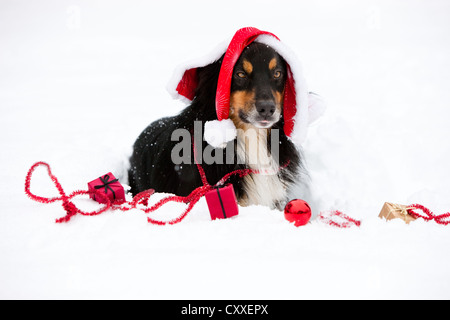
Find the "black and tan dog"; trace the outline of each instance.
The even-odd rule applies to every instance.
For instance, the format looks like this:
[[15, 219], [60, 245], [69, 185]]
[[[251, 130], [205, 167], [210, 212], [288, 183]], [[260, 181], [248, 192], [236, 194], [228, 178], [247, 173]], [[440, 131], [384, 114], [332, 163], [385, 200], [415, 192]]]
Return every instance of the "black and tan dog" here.
[[[252, 174], [242, 178], [234, 176], [230, 181], [233, 185], [240, 205], [261, 205], [282, 209], [289, 198], [288, 194], [302, 169], [302, 158], [298, 150], [284, 132], [283, 101], [287, 72], [287, 67], [283, 58], [272, 48], [264, 44], [253, 42], [245, 49], [234, 66], [231, 85], [229, 118], [233, 121], [237, 129], [237, 139], [229, 143], [225, 149], [214, 149], [214, 153], [227, 153], [232, 148], [233, 161], [222, 163], [202, 163], [203, 168], [210, 183], [214, 184], [230, 171], [246, 168], [259, 169], [263, 167], [273, 169], [270, 174]], [[187, 195], [202, 184], [195, 162], [176, 164], [172, 161], [171, 154], [178, 141], [172, 141], [172, 133], [178, 129], [185, 129], [193, 133], [196, 120], [202, 123], [216, 119], [215, 100], [219, 74], [224, 56], [217, 61], [197, 70], [198, 84], [195, 96], [191, 104], [178, 115], [157, 120], [145, 129], [134, 144], [134, 149], [130, 160], [129, 181], [133, 194], [151, 188], [159, 192], [171, 193], [183, 196]], [[250, 130], [256, 138], [250, 145], [247, 143]], [[203, 141], [203, 149], [208, 145]], [[273, 153], [276, 149], [276, 160]]]

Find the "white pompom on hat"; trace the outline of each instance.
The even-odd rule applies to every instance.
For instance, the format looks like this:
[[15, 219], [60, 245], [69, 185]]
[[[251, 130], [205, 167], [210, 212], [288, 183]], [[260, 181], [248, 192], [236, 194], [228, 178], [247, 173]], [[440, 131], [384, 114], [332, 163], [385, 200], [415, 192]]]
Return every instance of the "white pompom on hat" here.
[[270, 32], [262, 31], [252, 27], [237, 30], [230, 42], [221, 44], [210, 54], [202, 58], [189, 61], [177, 68], [167, 88], [170, 94], [175, 98], [182, 98], [192, 101], [195, 97], [195, 91], [198, 85], [197, 68], [203, 67], [216, 61], [225, 53], [219, 76], [216, 97], [216, 112], [218, 120], [210, 121], [205, 123], [204, 139], [213, 147], [222, 148], [230, 141], [236, 138], [236, 129], [233, 123], [229, 118], [231, 81], [234, 67], [244, 49], [254, 41], [268, 45], [280, 54], [287, 63], [287, 76], [283, 108], [284, 126], [284, 132], [294, 143], [300, 146], [306, 139], [308, 126], [323, 114], [325, 110], [325, 104], [321, 97], [308, 91], [301, 64], [295, 53]]

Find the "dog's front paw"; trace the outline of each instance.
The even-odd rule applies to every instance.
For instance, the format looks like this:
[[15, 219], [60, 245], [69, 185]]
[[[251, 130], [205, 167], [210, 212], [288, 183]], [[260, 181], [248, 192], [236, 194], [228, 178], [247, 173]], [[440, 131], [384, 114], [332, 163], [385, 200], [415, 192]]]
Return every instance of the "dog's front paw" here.
[[279, 201], [275, 201], [272, 206], [271, 209], [274, 210], [284, 211], [285, 206], [287, 202], [286, 200], [277, 200]]

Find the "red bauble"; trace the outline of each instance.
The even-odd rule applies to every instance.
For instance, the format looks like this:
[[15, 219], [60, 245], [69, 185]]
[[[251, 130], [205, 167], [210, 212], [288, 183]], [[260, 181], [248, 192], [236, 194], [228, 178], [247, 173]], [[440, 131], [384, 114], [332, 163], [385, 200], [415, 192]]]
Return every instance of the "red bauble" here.
[[285, 207], [284, 214], [286, 219], [290, 222], [294, 222], [295, 226], [299, 227], [307, 224], [311, 217], [311, 209], [306, 201], [300, 199], [296, 199], [289, 202]]

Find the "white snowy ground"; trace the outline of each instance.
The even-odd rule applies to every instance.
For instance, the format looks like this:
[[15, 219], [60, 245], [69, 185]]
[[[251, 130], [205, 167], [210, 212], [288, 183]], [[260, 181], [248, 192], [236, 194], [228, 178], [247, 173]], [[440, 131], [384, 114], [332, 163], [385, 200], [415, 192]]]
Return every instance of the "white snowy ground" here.
[[[438, 214], [450, 211], [449, 137], [450, 77], [450, 2], [445, 0], [417, 1], [276, 1], [229, 1], [216, 4], [210, 1], [1, 1], [0, 6], [0, 299], [32, 298], [244, 299], [387, 298], [450, 298], [450, 227], [418, 221], [406, 226], [402, 221], [387, 222], [376, 218], [384, 202], [421, 203]], [[148, 224], [143, 212], [108, 212], [96, 217], [75, 216], [68, 224], [54, 224], [54, 219], [65, 215], [60, 204], [42, 205], [29, 200], [24, 193], [24, 178], [29, 167], [36, 161], [48, 161], [67, 192], [85, 188], [87, 182], [110, 170], [121, 178], [134, 139], [153, 119], [177, 113], [184, 106], [170, 98], [164, 87], [176, 65], [191, 57], [202, 55], [242, 26], [255, 26], [275, 33], [299, 54], [311, 89], [328, 99], [327, 114], [311, 128], [305, 148], [317, 203], [315, 210], [337, 209], [363, 221], [360, 228], [336, 229], [314, 221], [301, 229], [288, 224], [281, 213], [261, 207], [242, 208], [235, 219], [211, 222], [203, 199], [180, 225], [161, 227]], [[57, 195], [41, 169], [33, 181], [33, 191], [41, 195]], [[161, 218], [182, 210], [173, 204], [158, 211]], [[88, 200], [79, 200], [80, 205], [90, 206]]]

